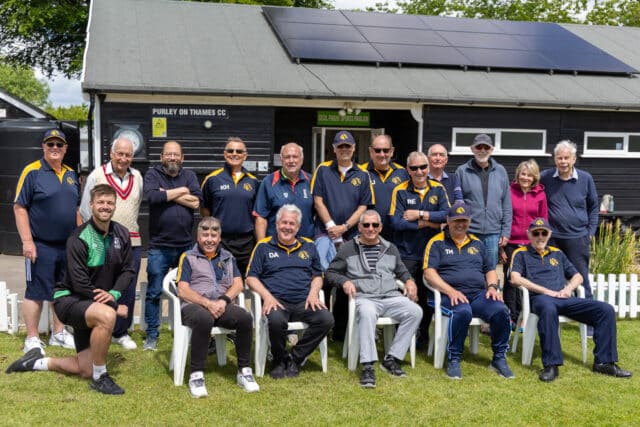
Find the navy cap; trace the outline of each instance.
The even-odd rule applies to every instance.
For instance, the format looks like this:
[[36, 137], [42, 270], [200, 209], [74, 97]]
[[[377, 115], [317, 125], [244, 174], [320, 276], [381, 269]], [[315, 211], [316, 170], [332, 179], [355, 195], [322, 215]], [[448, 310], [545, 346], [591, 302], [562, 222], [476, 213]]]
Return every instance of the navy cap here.
[[479, 134], [474, 137], [471, 147], [474, 147], [481, 144], [485, 144], [490, 146], [493, 147], [494, 145], [492, 140], [490, 136], [486, 134]]
[[532, 221], [528, 229], [528, 231], [534, 231], [532, 230], [542, 229], [546, 230], [551, 231], [551, 228], [547, 220], [541, 217], [538, 217]]
[[48, 141], [52, 139], [58, 139], [67, 144], [66, 138], [65, 134], [61, 131], [57, 129], [52, 129], [47, 131], [46, 131], [43, 137], [42, 143], [46, 143]]
[[350, 132], [346, 131], [339, 131], [335, 136], [333, 142], [333, 146], [336, 146], [344, 144], [355, 145], [355, 140], [353, 136]]
[[453, 220], [463, 219], [470, 220], [471, 218], [471, 213], [469, 208], [461, 201], [456, 201], [449, 209], [447, 215], [448, 219]]

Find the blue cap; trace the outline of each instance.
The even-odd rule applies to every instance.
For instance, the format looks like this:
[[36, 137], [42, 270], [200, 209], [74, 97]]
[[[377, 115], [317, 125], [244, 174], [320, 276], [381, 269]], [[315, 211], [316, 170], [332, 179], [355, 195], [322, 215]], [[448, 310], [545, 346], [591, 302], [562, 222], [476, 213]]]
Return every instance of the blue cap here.
[[531, 231], [539, 229], [544, 229], [550, 231], [551, 231], [551, 228], [548, 222], [545, 218], [539, 217], [532, 221], [527, 231]]
[[460, 201], [456, 201], [449, 209], [447, 215], [448, 219], [453, 220], [463, 219], [470, 220], [471, 218], [471, 214], [470, 209], [466, 206], [464, 202]]
[[350, 132], [346, 131], [339, 131], [335, 136], [333, 142], [333, 146], [336, 146], [344, 144], [355, 145], [355, 140], [353, 136]]
[[58, 139], [67, 144], [66, 138], [65, 134], [61, 131], [57, 129], [52, 129], [47, 131], [46, 131], [43, 137], [42, 143], [46, 143], [49, 140], [54, 139]]

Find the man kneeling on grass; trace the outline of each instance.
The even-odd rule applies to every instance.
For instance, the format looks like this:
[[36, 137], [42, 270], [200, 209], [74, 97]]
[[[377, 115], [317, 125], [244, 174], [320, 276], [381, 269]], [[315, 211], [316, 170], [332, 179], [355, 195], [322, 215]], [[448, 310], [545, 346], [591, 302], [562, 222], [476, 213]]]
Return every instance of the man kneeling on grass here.
[[129, 231], [123, 226], [111, 220], [116, 207], [116, 194], [113, 188], [105, 184], [99, 184], [91, 190], [90, 206], [92, 214], [91, 219], [76, 229], [68, 239], [66, 248], [67, 266], [64, 282], [56, 285], [54, 292], [54, 311], [62, 322], [73, 327], [77, 355], [72, 357], [54, 358], [45, 357], [39, 348], [34, 348], [8, 367], [6, 373], [30, 371], [52, 371], [79, 375], [86, 378], [92, 377], [90, 388], [105, 394], [115, 395], [124, 394], [124, 390], [111, 379], [106, 368], [106, 358], [117, 315], [126, 319], [128, 313], [127, 306], [117, 304], [118, 300], [135, 275], [133, 264]]

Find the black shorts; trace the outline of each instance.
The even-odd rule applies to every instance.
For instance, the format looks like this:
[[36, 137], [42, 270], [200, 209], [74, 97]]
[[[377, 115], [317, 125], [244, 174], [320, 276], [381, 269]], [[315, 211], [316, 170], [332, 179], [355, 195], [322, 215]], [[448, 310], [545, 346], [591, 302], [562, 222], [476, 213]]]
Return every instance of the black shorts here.
[[90, 347], [90, 339], [92, 328], [87, 327], [86, 318], [86, 312], [90, 306], [95, 302], [72, 295], [68, 295], [54, 300], [54, 310], [60, 321], [66, 325], [72, 326], [74, 330], [74, 337], [76, 352], [78, 353]]

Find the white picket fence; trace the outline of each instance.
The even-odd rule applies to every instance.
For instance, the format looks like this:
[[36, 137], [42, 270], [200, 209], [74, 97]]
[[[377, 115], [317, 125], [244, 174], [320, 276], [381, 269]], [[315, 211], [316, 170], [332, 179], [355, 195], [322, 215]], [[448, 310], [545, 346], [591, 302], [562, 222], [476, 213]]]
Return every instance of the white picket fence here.
[[614, 306], [619, 318], [629, 317], [633, 319], [638, 318], [639, 306], [639, 286], [637, 274], [632, 274], [628, 276], [625, 274], [608, 274], [605, 278], [605, 274], [589, 274], [590, 282], [594, 299], [608, 303]]

